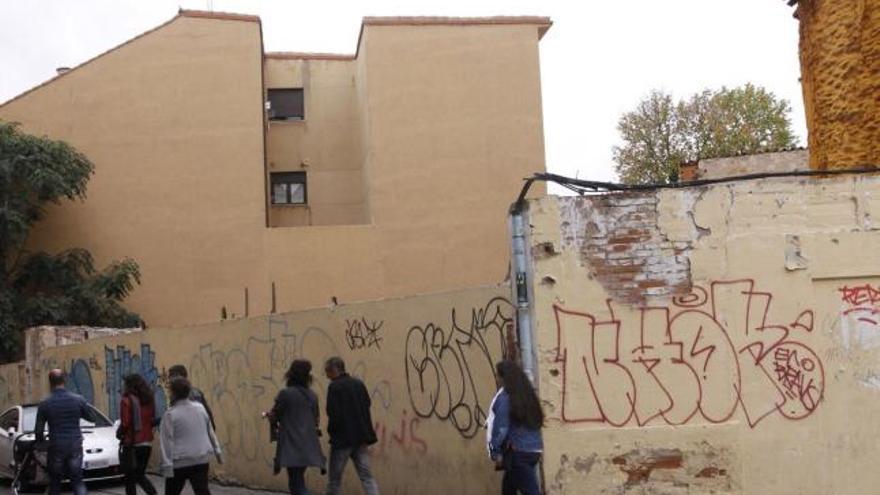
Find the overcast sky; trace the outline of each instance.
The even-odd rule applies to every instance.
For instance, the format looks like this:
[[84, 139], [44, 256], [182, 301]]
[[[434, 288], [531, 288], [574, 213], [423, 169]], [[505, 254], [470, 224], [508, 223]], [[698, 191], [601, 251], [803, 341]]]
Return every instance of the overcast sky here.
[[307, 2], [288, 0], [0, 0], [0, 103], [53, 76], [58, 66], [73, 66], [173, 17], [179, 7], [256, 14], [262, 17], [265, 45], [267, 51], [310, 51], [354, 53], [362, 16], [438, 15], [442, 16], [549, 15], [555, 23], [540, 44], [547, 168], [552, 172], [596, 180], [614, 180], [611, 146], [619, 141], [615, 126], [619, 117], [653, 88], [665, 89], [680, 97], [704, 89], [755, 82], [791, 102], [793, 125], [802, 145], [806, 142], [797, 50], [797, 22], [783, 0], [629, 0], [625, 1], [523, 0], [358, 0]]

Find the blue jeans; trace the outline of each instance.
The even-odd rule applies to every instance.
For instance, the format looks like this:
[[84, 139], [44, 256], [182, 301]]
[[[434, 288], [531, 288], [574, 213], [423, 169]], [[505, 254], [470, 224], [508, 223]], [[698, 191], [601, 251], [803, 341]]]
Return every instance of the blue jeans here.
[[367, 444], [362, 446], [343, 448], [331, 447], [329, 466], [329, 477], [326, 494], [329, 495], [339, 495], [343, 473], [349, 458], [353, 461], [365, 494], [370, 495], [379, 495], [378, 486], [369, 468], [369, 453]]
[[541, 456], [541, 453], [529, 452], [521, 452], [513, 451], [504, 454], [504, 474], [502, 484], [502, 495], [515, 495], [520, 492], [523, 495], [539, 495], [538, 482], [536, 472], [536, 465]]
[[56, 495], [61, 493], [61, 485], [65, 478], [70, 479], [71, 489], [75, 495], [86, 495], [87, 491], [83, 478], [82, 464], [83, 460], [82, 439], [49, 445], [47, 460], [47, 467], [50, 477], [49, 495]]

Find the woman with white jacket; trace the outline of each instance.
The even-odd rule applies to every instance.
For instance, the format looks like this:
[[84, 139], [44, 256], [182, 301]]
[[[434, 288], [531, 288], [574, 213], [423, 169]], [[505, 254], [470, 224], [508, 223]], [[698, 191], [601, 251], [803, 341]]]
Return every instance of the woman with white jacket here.
[[186, 378], [174, 378], [170, 385], [172, 404], [162, 417], [160, 432], [161, 450], [161, 467], [165, 482], [165, 494], [170, 495], [179, 495], [188, 480], [195, 495], [210, 495], [208, 479], [210, 457], [216, 457], [217, 461], [222, 464], [221, 450], [209, 417], [204, 407], [200, 404], [189, 399], [191, 386]]

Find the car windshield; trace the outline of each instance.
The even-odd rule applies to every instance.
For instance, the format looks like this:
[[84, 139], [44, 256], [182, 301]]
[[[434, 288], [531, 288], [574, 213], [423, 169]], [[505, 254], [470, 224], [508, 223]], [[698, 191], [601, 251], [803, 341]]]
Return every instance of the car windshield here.
[[[97, 427], [107, 427], [112, 426], [112, 422], [102, 413], [92, 406], [88, 406], [92, 412], [92, 414], [96, 419], [95, 424], [80, 418], [80, 424], [81, 428], [85, 429]], [[23, 408], [23, 420], [24, 432], [33, 432], [35, 428], [37, 406], [27, 406]]]

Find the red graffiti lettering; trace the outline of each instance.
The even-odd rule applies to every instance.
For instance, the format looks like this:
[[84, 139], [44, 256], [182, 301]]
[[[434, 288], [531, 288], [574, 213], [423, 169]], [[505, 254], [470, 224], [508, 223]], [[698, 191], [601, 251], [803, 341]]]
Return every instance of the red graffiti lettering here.
[[825, 376], [821, 361], [812, 349], [796, 337], [813, 332], [814, 316], [812, 310], [804, 310], [789, 325], [771, 325], [766, 321], [773, 295], [756, 291], [752, 280], [714, 281], [707, 290], [696, 286], [691, 294], [675, 299], [670, 307], [643, 307], [634, 313], [618, 317], [610, 300], [606, 302], [607, 317], [602, 318], [593, 313], [574, 311], [554, 305], [558, 342], [556, 361], [562, 364], [563, 381], [561, 419], [567, 422], [599, 422], [616, 426], [649, 424], [653, 421], [674, 425], [686, 424], [697, 416], [711, 423], [729, 421], [741, 410], [751, 428], [776, 411], [789, 420], [806, 418], [817, 408], [823, 397]]
[[423, 438], [419, 437], [417, 431], [421, 420], [418, 416], [408, 417], [407, 410], [404, 410], [398, 427], [391, 431], [389, 444], [387, 425], [381, 421], [376, 421], [373, 426], [377, 436], [377, 442], [374, 447], [375, 454], [379, 457], [386, 457], [394, 450], [400, 451], [407, 455], [414, 453], [421, 455], [427, 454], [428, 448], [427, 442]]

